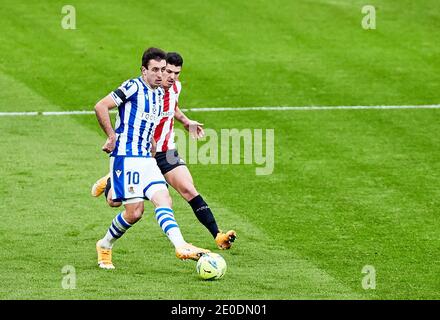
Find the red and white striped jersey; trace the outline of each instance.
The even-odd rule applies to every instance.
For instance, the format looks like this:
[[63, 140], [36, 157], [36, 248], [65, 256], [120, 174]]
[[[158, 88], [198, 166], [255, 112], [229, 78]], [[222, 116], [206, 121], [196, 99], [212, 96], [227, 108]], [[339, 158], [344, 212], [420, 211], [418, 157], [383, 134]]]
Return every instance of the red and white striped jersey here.
[[163, 112], [161, 116], [161, 120], [155, 129], [154, 138], [157, 144], [156, 151], [159, 152], [164, 152], [168, 150], [176, 148], [174, 140], [174, 118], [175, 110], [178, 104], [178, 100], [181, 89], [181, 83], [177, 80], [170, 89], [165, 90]]

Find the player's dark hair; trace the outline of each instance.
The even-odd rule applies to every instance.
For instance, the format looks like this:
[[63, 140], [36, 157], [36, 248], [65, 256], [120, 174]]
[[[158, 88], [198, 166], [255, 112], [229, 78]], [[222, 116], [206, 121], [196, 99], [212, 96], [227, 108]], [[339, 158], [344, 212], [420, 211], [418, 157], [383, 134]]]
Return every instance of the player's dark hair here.
[[167, 64], [173, 65], [177, 67], [181, 67], [183, 64], [183, 59], [181, 55], [179, 53], [175, 52], [168, 52], [166, 56], [166, 60]]
[[162, 50], [158, 48], [150, 47], [143, 53], [142, 60], [142, 66], [148, 69], [148, 64], [150, 60], [154, 60], [158, 61], [165, 60], [166, 58], [166, 53]]

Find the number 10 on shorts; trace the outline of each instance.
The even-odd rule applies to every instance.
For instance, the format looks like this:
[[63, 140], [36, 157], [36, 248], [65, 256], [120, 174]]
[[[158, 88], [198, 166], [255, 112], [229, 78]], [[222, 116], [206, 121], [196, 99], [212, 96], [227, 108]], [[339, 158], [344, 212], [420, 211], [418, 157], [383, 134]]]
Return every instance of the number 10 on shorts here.
[[140, 177], [139, 172], [133, 171], [129, 171], [126, 173], [127, 179], [127, 184], [130, 185], [135, 184], [135, 185], [139, 184], [140, 180]]

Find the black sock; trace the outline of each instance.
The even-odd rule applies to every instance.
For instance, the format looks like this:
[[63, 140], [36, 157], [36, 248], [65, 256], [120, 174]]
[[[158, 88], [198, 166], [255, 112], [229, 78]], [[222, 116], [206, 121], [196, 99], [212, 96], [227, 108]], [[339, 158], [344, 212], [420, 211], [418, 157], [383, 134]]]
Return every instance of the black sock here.
[[214, 239], [219, 231], [217, 224], [213, 215], [209, 207], [200, 194], [189, 201], [188, 202], [192, 208], [195, 214], [198, 219], [210, 232]]
[[108, 194], [111, 187], [111, 179], [109, 178], [108, 177], [106, 187], [104, 192], [105, 196], [106, 200], [108, 195]]

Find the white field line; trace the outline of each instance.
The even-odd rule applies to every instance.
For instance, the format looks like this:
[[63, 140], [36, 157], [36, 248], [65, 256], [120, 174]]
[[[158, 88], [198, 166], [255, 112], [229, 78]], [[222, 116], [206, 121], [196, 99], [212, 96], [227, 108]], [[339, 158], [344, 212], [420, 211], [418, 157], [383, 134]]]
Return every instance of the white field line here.
[[[335, 110], [376, 110], [403, 109], [440, 109], [440, 104], [438, 105], [426, 105], [386, 106], [301, 106], [297, 107], [285, 106], [274, 106], [248, 107], [226, 108], [196, 108], [180, 109], [184, 112], [214, 112], [247, 111], [312, 111]], [[36, 115], [49, 116], [74, 115], [88, 115], [95, 114], [94, 110], [84, 111], [76, 110], [78, 111], [54, 111], [32, 112], [0, 112], [0, 116], [38, 116]]]
[[0, 116], [34, 116], [38, 115], [38, 112], [0, 112]]

